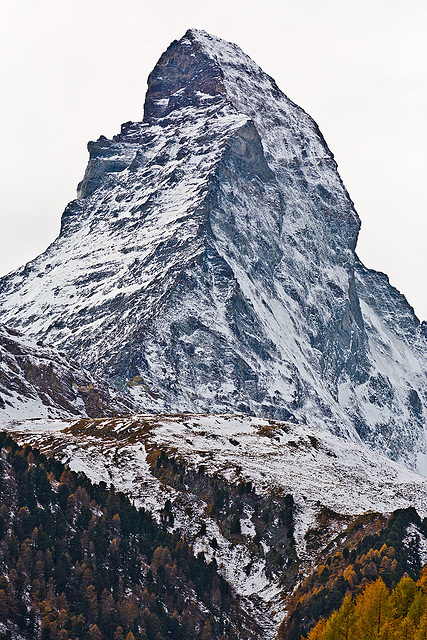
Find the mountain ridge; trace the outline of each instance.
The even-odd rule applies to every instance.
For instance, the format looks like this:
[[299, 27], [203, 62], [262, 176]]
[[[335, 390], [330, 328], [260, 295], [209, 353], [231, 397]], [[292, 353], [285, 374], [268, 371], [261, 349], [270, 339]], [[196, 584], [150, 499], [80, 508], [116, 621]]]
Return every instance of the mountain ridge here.
[[0, 280], [0, 298], [5, 322], [62, 347], [96, 374], [107, 378], [121, 391], [130, 391], [143, 411], [232, 411], [316, 425], [366, 443], [416, 467], [418, 452], [425, 451], [426, 338], [412, 309], [380, 274], [363, 268], [354, 252], [361, 223], [337, 170], [337, 165], [315, 122], [278, 89], [276, 83], [236, 46], [197, 30], [189, 30], [182, 39], [173, 42], [150, 74], [143, 122], [124, 124], [119, 135], [89, 143], [90, 160], [76, 199], [63, 213], [60, 236], [42, 256]]

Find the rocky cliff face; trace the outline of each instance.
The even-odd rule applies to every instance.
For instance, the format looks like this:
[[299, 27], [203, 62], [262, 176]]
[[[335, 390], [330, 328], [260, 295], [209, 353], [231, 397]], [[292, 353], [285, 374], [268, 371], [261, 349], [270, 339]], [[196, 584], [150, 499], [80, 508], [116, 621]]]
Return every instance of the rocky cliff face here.
[[354, 254], [360, 221], [337, 171], [336, 163], [314, 121], [279, 90], [274, 81], [236, 46], [192, 29], [166, 50], [149, 77], [143, 122], [126, 123], [112, 141], [103, 137], [89, 144], [90, 160], [77, 197], [63, 213], [60, 236], [43, 255], [0, 281], [0, 297], [3, 321], [56, 344], [97, 374], [105, 375], [118, 389], [131, 391], [140, 407], [150, 411], [230, 411], [308, 423], [367, 442], [415, 465], [417, 452], [424, 449], [427, 355], [425, 337], [411, 308], [383, 275], [365, 269]]
[[93, 377], [79, 366], [68, 361], [65, 354], [44, 346], [39, 340], [37, 344], [16, 331], [0, 325], [0, 420], [27, 418], [66, 418], [78, 416], [105, 417], [120, 414], [127, 415], [136, 409], [132, 401]]

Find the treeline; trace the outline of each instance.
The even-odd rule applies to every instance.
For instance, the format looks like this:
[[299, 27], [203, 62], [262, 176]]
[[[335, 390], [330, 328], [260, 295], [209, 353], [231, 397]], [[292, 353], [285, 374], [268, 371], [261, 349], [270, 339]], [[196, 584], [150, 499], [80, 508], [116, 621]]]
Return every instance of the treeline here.
[[389, 590], [381, 578], [370, 584], [355, 598], [346, 596], [339, 610], [333, 613], [327, 620], [322, 618], [307, 636], [307, 640], [426, 640], [427, 636], [427, 568], [422, 574], [420, 579], [416, 582], [406, 574], [393, 590]]
[[[191, 487], [191, 493], [205, 502], [207, 514], [214, 518], [223, 536], [234, 544], [242, 540], [241, 521], [247, 509], [252, 512], [251, 520], [255, 533], [249, 545], [252, 560], [244, 568], [249, 577], [253, 566], [260, 558], [265, 564], [265, 572], [268, 578], [279, 578], [283, 586], [293, 586], [296, 577], [298, 563], [294, 535], [294, 500], [291, 494], [272, 496], [257, 493], [251, 481], [241, 481], [234, 485], [218, 475], [206, 473], [204, 465], [195, 468], [174, 456], [166, 453], [162, 450], [152, 467], [152, 473], [161, 480], [162, 484], [166, 484], [181, 492], [185, 492], [187, 487]], [[171, 515], [166, 509], [162, 515], [165, 522], [171, 522]], [[200, 535], [206, 535], [206, 525], [202, 523]], [[217, 548], [217, 541], [214, 537], [210, 542], [213, 549]], [[266, 553], [262, 543], [268, 540], [269, 549]]]
[[346, 598], [358, 595], [379, 577], [388, 589], [394, 589], [405, 574], [414, 580], [418, 579], [421, 569], [418, 544], [416, 538], [409, 539], [406, 534], [409, 525], [414, 525], [422, 532], [427, 533], [427, 522], [421, 520], [414, 508], [396, 510], [383, 525], [377, 519], [377, 526], [383, 527], [376, 534], [364, 535], [365, 522], [362, 517], [359, 529], [354, 532], [354, 539], [361, 538], [350, 547], [345, 547], [328, 557], [324, 563], [319, 565], [297, 590], [289, 604], [290, 613], [279, 629], [279, 637], [285, 640], [299, 640], [306, 635], [321, 618], [328, 618], [332, 613], [340, 608]]
[[[103, 483], [94, 484], [82, 473], [75, 473], [56, 460], [48, 458], [29, 446], [21, 447], [3, 432], [0, 437], [0, 619], [8, 627], [21, 631], [24, 636], [46, 640], [180, 640], [221, 638], [230, 640], [242, 637], [244, 622], [238, 603], [228, 584], [218, 573], [215, 560], [207, 564], [203, 555], [194, 556], [191, 548], [180, 535], [169, 533], [165, 526], [159, 526], [144, 509], [136, 509], [126, 496]], [[167, 504], [164, 511], [171, 515], [171, 505]], [[245, 637], [252, 637], [247, 630]]]

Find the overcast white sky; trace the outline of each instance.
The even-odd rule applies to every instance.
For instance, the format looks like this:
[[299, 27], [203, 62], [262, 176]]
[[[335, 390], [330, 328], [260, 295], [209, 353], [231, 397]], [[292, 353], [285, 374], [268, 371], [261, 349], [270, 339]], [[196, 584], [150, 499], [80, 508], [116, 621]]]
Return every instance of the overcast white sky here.
[[425, 244], [427, 225], [425, 187], [427, 135], [427, 3], [420, 0], [264, 0], [260, 2], [225, 0], [206, 2], [202, 0], [0, 0], [1, 99], [0, 104], [0, 180], [1, 198], [0, 221], [0, 276], [39, 254], [58, 234], [61, 213], [69, 200], [73, 199], [87, 161], [86, 143], [102, 134], [110, 137], [119, 131], [121, 122], [141, 119], [147, 76], [164, 49], [190, 27], [201, 28], [238, 44], [275, 79], [285, 93], [314, 117], [336, 158], [341, 175], [363, 221], [357, 252], [368, 267], [384, 271], [413, 305], [420, 319], [427, 319], [427, 297], [424, 283], [427, 259]]

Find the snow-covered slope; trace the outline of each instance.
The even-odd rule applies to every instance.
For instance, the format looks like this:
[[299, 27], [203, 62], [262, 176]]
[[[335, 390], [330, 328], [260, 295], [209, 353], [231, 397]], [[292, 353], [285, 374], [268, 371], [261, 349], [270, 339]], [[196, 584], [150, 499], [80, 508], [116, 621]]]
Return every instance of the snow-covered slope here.
[[238, 412], [305, 423], [362, 441], [415, 465], [417, 451], [425, 448], [427, 340], [410, 306], [382, 275], [365, 269], [354, 254], [360, 222], [337, 171], [336, 164], [315, 122], [280, 91], [273, 80], [236, 46], [197, 30], [189, 30], [181, 40], [173, 42], [150, 75], [143, 122], [125, 124], [112, 141], [103, 137], [89, 144], [90, 160], [77, 197], [63, 213], [60, 236], [43, 255], [0, 281], [1, 320], [53, 343], [123, 390], [131, 390], [144, 411]]
[[16, 331], [0, 325], [0, 420], [11, 418], [64, 418], [78, 416], [105, 417], [120, 414], [125, 415], [131, 413], [134, 407], [131, 401], [95, 378], [76, 364], [67, 361], [65, 354], [44, 345], [39, 341], [37, 344]]
[[[361, 445], [317, 429], [291, 423], [234, 415], [137, 415], [126, 418], [49, 421], [44, 420], [10, 421], [2, 425], [21, 443], [28, 443], [69, 463], [74, 470], [84, 472], [93, 480], [110, 483], [162, 519], [166, 513], [169, 530], [178, 530], [193, 545], [195, 553], [203, 551], [208, 559], [215, 558], [221, 570], [265, 630], [265, 638], [272, 638], [285, 612], [285, 603], [281, 594], [289, 594], [298, 583], [316, 567], [324, 549], [332, 551], [336, 542], [361, 514], [368, 512], [388, 514], [399, 508], [415, 507], [422, 518], [427, 516], [427, 480]], [[233, 533], [228, 524], [237, 513], [239, 522]], [[283, 508], [292, 510], [292, 517], [283, 519]], [[292, 519], [294, 542], [289, 528]], [[172, 505], [165, 511], [166, 500]]]
[[296, 424], [236, 415], [152, 415], [146, 414], [122, 418], [86, 419], [70, 421], [22, 420], [2, 422], [20, 441], [32, 444], [44, 452], [58, 455], [76, 470], [81, 470], [96, 481], [112, 481], [117, 488], [132, 496], [146, 506], [151, 503], [155, 509], [162, 507], [164, 500], [156, 501], [154, 485], [159, 484], [150, 468], [150, 450], [165, 450], [196, 469], [202, 465], [210, 476], [219, 474], [229, 483], [251, 481], [258, 493], [282, 495], [292, 492], [296, 506], [296, 521], [295, 534], [299, 556], [305, 552], [305, 536], [320, 505], [342, 515], [353, 515], [373, 511], [388, 513], [399, 508], [414, 506], [422, 518], [427, 516], [427, 479], [359, 444], [314, 428]]

